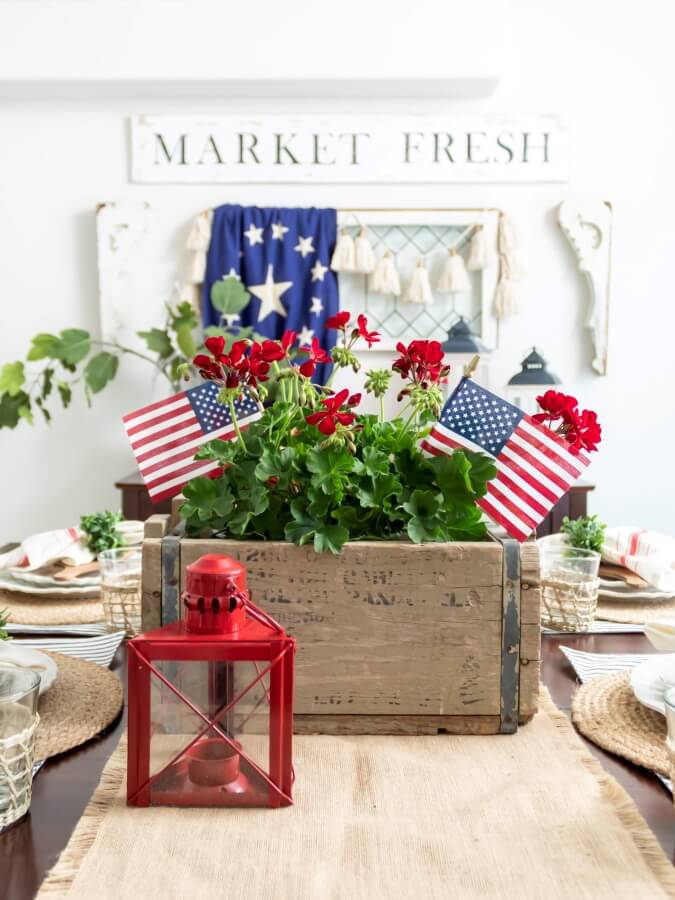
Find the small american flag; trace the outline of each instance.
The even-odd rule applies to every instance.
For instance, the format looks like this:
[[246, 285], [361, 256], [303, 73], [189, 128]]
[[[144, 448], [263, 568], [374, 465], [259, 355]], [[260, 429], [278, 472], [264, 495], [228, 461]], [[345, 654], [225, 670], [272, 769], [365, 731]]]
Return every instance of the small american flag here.
[[497, 468], [497, 476], [488, 485], [487, 494], [476, 503], [493, 520], [504, 528], [510, 536], [522, 541], [534, 530], [560, 498], [576, 481], [590, 461], [583, 453], [572, 450], [570, 444], [518, 408], [465, 377], [448, 400], [430, 434], [422, 443], [422, 448], [435, 455], [450, 454], [456, 449], [466, 449], [485, 453], [493, 458]]
[[[236, 437], [229, 409], [216, 401], [220, 388], [213, 382], [206, 383], [144, 407], [123, 417], [124, 425], [151, 500], [155, 502], [176, 495], [191, 478], [202, 475], [215, 477], [221, 470], [213, 460], [194, 461], [193, 457], [202, 445], [215, 438], [227, 441]], [[261, 416], [258, 405], [248, 393], [234, 403], [240, 430]]]

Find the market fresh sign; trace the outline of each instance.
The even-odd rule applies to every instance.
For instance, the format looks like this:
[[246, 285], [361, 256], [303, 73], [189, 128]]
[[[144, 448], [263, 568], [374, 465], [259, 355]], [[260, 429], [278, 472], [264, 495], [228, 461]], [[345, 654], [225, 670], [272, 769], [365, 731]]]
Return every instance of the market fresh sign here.
[[568, 180], [568, 135], [557, 116], [454, 115], [444, 116], [266, 116], [262, 117], [141, 115], [132, 117], [132, 179], [138, 183], [225, 182], [556, 182]]

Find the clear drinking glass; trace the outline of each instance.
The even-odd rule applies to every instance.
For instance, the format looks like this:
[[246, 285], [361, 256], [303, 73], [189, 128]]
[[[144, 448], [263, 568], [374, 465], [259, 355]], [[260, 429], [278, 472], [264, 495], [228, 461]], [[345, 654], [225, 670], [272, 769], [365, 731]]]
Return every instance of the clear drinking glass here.
[[542, 547], [540, 555], [542, 588], [542, 624], [562, 631], [575, 632], [587, 631], [593, 622], [596, 609], [599, 585], [598, 573], [601, 556], [597, 552], [565, 545]]
[[141, 549], [137, 547], [123, 547], [103, 551], [97, 555], [101, 571], [101, 582], [102, 600], [107, 627], [111, 631], [124, 630], [129, 637], [141, 633]]
[[[669, 761], [670, 775], [671, 781], [675, 787], [675, 685], [667, 690], [664, 697], [665, 703], [667, 729], [666, 744]], [[675, 803], [675, 792], [672, 797]]]
[[35, 734], [39, 719], [37, 712], [40, 682], [40, 676], [32, 670], [0, 663], [0, 828], [14, 823], [28, 811], [31, 799], [35, 738]]

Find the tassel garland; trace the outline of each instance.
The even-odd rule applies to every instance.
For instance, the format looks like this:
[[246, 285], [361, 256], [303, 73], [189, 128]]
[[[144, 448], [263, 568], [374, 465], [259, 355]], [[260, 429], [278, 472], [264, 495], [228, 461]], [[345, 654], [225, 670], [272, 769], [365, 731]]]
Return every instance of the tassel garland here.
[[494, 310], [496, 318], [505, 318], [513, 315], [519, 312], [521, 307], [519, 286], [517, 282], [510, 281], [503, 278], [498, 282], [495, 294], [494, 305]]
[[455, 248], [452, 248], [446, 261], [444, 269], [437, 284], [437, 290], [442, 293], [450, 293], [467, 292], [471, 291], [471, 283], [462, 256], [458, 254]]
[[433, 303], [433, 297], [429, 279], [428, 271], [423, 261], [419, 260], [413, 273], [405, 298], [405, 302], [414, 304], [429, 305]]
[[469, 247], [469, 254], [466, 267], [469, 271], [480, 271], [486, 268], [489, 263], [489, 253], [483, 225], [478, 225], [472, 235]]
[[332, 270], [338, 272], [354, 272], [356, 268], [355, 249], [355, 244], [353, 239], [346, 228], [342, 228], [332, 256], [330, 265]]
[[512, 253], [520, 248], [521, 244], [519, 231], [513, 219], [512, 219], [502, 212], [499, 214], [498, 235], [498, 247], [500, 255], [507, 255]]
[[200, 284], [204, 281], [206, 266], [206, 255], [210, 244], [211, 232], [212, 210], [207, 210], [197, 215], [194, 220], [186, 242], [186, 248], [192, 252], [188, 268], [187, 281], [192, 284]]
[[515, 282], [523, 279], [523, 271], [522, 266], [517, 255], [512, 253], [500, 256], [502, 278], [506, 280]]
[[364, 274], [368, 274], [372, 273], [375, 267], [375, 258], [373, 250], [367, 235], [366, 229], [362, 227], [355, 241], [355, 271]]
[[371, 288], [374, 292], [384, 294], [392, 294], [398, 297], [401, 293], [399, 277], [393, 257], [390, 251], [386, 251], [384, 255], [376, 264], [371, 277]]

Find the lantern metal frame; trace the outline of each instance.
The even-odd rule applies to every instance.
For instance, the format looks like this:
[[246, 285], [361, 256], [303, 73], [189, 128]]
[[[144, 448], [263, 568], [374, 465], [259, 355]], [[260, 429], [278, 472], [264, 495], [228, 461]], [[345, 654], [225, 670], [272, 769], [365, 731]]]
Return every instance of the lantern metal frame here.
[[[270, 617], [247, 598], [245, 603], [246, 617], [245, 627], [238, 631], [224, 634], [200, 634], [188, 631], [184, 621], [173, 623], [134, 638], [128, 645], [128, 749], [127, 804], [138, 806], [163, 805], [208, 806], [232, 806], [233, 802], [200, 802], [198, 792], [182, 797], [169, 792], [164, 799], [151, 797], [151, 787], [201, 739], [213, 732], [236, 752], [242, 761], [268, 789], [259, 802], [241, 804], [278, 807], [292, 804], [292, 788], [294, 777], [292, 762], [294, 640]], [[172, 759], [157, 772], [150, 774], [151, 713], [151, 679], [153, 675], [201, 720], [203, 727]], [[223, 718], [258, 684], [262, 684], [269, 704], [269, 771], [265, 772], [220, 725]], [[156, 667], [161, 662], [205, 662], [209, 664], [209, 712], [204, 712]], [[252, 662], [257, 676], [235, 695], [213, 711], [210, 700], [217, 695], [218, 663]], [[263, 682], [269, 673], [269, 689]], [[265, 663], [264, 668], [258, 669], [258, 663]]]

